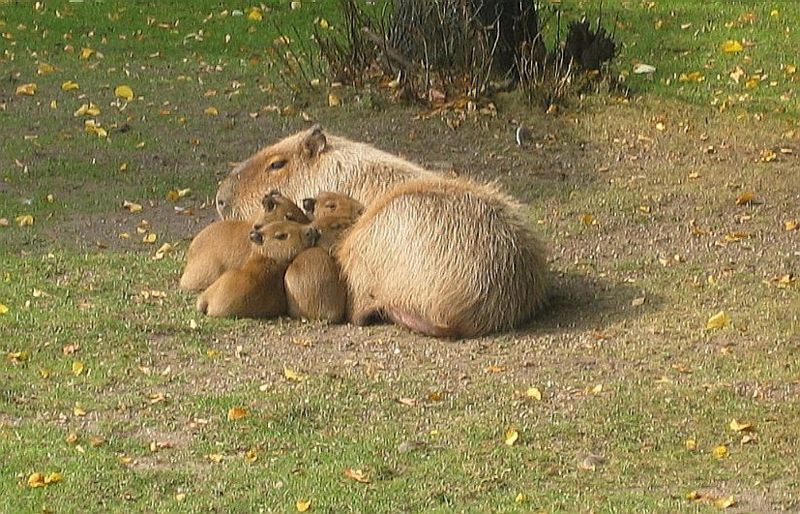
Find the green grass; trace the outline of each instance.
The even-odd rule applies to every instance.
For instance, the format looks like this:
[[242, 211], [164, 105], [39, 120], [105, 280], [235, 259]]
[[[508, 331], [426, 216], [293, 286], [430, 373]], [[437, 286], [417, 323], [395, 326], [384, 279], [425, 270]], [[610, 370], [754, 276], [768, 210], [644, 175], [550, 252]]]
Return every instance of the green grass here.
[[[797, 74], [787, 73], [800, 39], [793, 24], [800, 12], [794, 2], [604, 1], [606, 27], [618, 18], [619, 59], [614, 66], [634, 94], [626, 101], [598, 94], [556, 119], [522, 109], [514, 96], [496, 120], [464, 124], [460, 133], [441, 128], [441, 120], [409, 121], [417, 112], [381, 100], [379, 109], [351, 102], [338, 109], [326, 108], [327, 86], [294, 97], [269, 67], [271, 46], [278, 35], [307, 35], [318, 16], [337, 24], [336, 2], [266, 2], [262, 22], [248, 19], [251, 6], [212, 2], [176, 3], [52, 2], [0, 2], [0, 66], [5, 72], [0, 94], [0, 216], [9, 222], [0, 232], [0, 336], [0, 512], [296, 512], [296, 501], [310, 499], [312, 512], [718, 512], [711, 502], [685, 499], [694, 489], [714, 498], [732, 495], [747, 509], [795, 510], [800, 506], [797, 336], [798, 286], [777, 287], [772, 277], [796, 272], [796, 233], [783, 230], [783, 221], [795, 217], [797, 137], [781, 135], [795, 129]], [[186, 239], [201, 226], [174, 211], [175, 205], [211, 219], [208, 203], [230, 162], [243, 158], [271, 139], [304, 125], [299, 113], [283, 117], [263, 107], [290, 105], [350, 135], [367, 137], [418, 160], [455, 160], [459, 170], [500, 179], [512, 192], [532, 199], [530, 213], [552, 248], [557, 290], [553, 308], [524, 331], [464, 342], [426, 340], [386, 327], [361, 330], [284, 321], [204, 320], [194, 311], [194, 296], [176, 291]], [[531, 120], [538, 141], [553, 132], [543, 149], [515, 147], [507, 138], [513, 120]], [[102, 112], [93, 118], [109, 132], [105, 139], [87, 132], [74, 111], [92, 101]], [[751, 89], [728, 76], [735, 66], [769, 77]], [[564, 0], [564, 13], [596, 16], [597, 2]], [[733, 316], [731, 327], [706, 332], [706, 319], [722, 308]], [[61, 472], [63, 481], [40, 488], [26, 486], [34, 472]], [[772, 164], [759, 160], [760, 150], [785, 146], [796, 149]], [[737, 194], [750, 188], [766, 201], [756, 206], [735, 206]], [[754, 423], [753, 443], [728, 427], [732, 419]], [[720, 51], [722, 42], [742, 39], [756, 43], [736, 55]], [[606, 461], [594, 471], [579, 469], [584, 453], [600, 454]], [[652, 79], [629, 73], [638, 61], [657, 66]], [[115, 86], [130, 85], [137, 98], [127, 103], [115, 99]], [[752, 239], [719, 245], [727, 232], [752, 231]], [[142, 219], [159, 238], [155, 245], [141, 243]], [[16, 86], [34, 81], [39, 88], [34, 96], [15, 95]], [[177, 248], [160, 261], [151, 257], [163, 241]], [[361, 484], [343, 475], [347, 469], [363, 470], [370, 482]], [[235, 422], [226, 418], [231, 407], [246, 407], [249, 416]], [[166, 199], [168, 191], [187, 188], [193, 193], [175, 203]], [[703, 82], [680, 82], [680, 74], [701, 71]], [[531, 385], [543, 390], [541, 402], [523, 396]], [[285, 378], [285, 367], [307, 375], [300, 383]], [[125, 199], [144, 205], [140, 214], [123, 210]], [[503, 443], [512, 426], [521, 436], [512, 447]], [[728, 458], [714, 459], [712, 450], [727, 444]], [[17, 216], [32, 214], [33, 226], [17, 226]], [[663, 116], [669, 120], [663, 135], [653, 127]], [[42, 61], [55, 67], [52, 73], [36, 74]], [[67, 80], [79, 82], [80, 90], [61, 91]], [[689, 219], [710, 233], [692, 235]], [[80, 59], [83, 47], [96, 52]]]

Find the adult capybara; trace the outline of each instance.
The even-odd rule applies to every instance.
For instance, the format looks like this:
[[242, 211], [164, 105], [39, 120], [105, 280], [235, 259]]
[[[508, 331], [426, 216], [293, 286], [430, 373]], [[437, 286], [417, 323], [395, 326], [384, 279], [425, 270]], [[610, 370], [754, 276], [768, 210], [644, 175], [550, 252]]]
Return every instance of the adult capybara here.
[[438, 176], [412, 163], [363, 143], [325, 134], [319, 125], [314, 125], [311, 129], [297, 133], [263, 149], [236, 167], [222, 182], [216, 196], [217, 209], [222, 219], [249, 219], [258, 208], [262, 191], [276, 189], [296, 203], [305, 198], [311, 198], [324, 191], [339, 192], [354, 198], [365, 206], [394, 186], [410, 179]]
[[309, 223], [308, 218], [292, 201], [273, 190], [263, 197], [261, 203], [263, 208], [252, 221], [232, 220], [224, 220], [213, 223], [205, 228], [194, 238], [187, 251], [187, 262], [178, 287], [185, 290], [200, 291], [208, 287], [227, 270], [242, 266], [250, 255], [251, 245], [249, 234], [254, 225], [258, 228], [270, 222], [284, 220], [295, 221], [299, 223]]
[[301, 318], [327, 321], [333, 323], [342, 322], [345, 317], [347, 298], [347, 287], [341, 275], [340, 269], [331, 253], [345, 231], [353, 224], [354, 217], [342, 215], [322, 215], [310, 224], [320, 232], [320, 239], [316, 245], [301, 252], [292, 262], [286, 271], [284, 279], [289, 315], [294, 318]]
[[199, 296], [197, 303], [197, 310], [212, 317], [274, 317], [286, 313], [287, 307], [283, 278], [288, 265], [299, 253], [315, 244], [319, 237], [319, 232], [311, 226], [288, 221], [279, 221], [267, 224], [251, 231], [252, 251], [250, 256], [242, 267], [228, 270]]
[[365, 324], [376, 318], [384, 317], [420, 333], [442, 337], [469, 337], [510, 329], [528, 320], [543, 303], [546, 296], [547, 265], [544, 246], [531, 231], [516, 202], [493, 186], [480, 185], [467, 180], [442, 178], [410, 181], [395, 188], [370, 205], [341, 242], [337, 256], [349, 288], [349, 317], [356, 324]]
[[314, 198], [307, 198], [303, 199], [301, 204], [307, 216], [311, 219], [316, 219], [327, 216], [340, 217], [347, 217], [354, 221], [359, 216], [363, 213], [364, 207], [362, 203], [350, 197], [341, 193], [331, 192], [321, 192]]

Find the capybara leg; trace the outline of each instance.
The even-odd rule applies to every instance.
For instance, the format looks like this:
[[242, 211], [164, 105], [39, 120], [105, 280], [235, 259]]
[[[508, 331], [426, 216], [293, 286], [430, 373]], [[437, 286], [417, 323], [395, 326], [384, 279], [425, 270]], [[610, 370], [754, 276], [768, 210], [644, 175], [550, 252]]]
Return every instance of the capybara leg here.
[[367, 308], [357, 311], [353, 311], [351, 315], [351, 322], [355, 325], [359, 326], [363, 326], [371, 324], [379, 321], [381, 317], [380, 313], [377, 309], [373, 308]]
[[452, 327], [437, 325], [424, 317], [395, 308], [389, 308], [384, 311], [386, 315], [393, 323], [404, 326], [413, 331], [428, 336], [444, 338], [453, 338], [459, 335], [457, 330]]
[[201, 295], [198, 299], [196, 305], [196, 310], [203, 314], [207, 314], [208, 306], [208, 301], [205, 295]]

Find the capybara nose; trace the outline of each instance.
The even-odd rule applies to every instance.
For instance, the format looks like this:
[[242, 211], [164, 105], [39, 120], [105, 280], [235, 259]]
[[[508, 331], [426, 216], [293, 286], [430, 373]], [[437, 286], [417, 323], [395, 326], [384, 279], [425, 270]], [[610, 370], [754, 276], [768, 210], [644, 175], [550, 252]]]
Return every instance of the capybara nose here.
[[263, 237], [261, 233], [256, 230], [251, 230], [249, 234], [249, 237], [252, 242], [258, 245], [264, 244], [263, 243]]
[[315, 246], [319, 240], [321, 236], [320, 232], [317, 228], [313, 227], [309, 227], [309, 237], [311, 244], [311, 246]]
[[316, 201], [314, 198], [307, 198], [302, 200], [302, 203], [304, 211], [308, 213], [313, 213]]

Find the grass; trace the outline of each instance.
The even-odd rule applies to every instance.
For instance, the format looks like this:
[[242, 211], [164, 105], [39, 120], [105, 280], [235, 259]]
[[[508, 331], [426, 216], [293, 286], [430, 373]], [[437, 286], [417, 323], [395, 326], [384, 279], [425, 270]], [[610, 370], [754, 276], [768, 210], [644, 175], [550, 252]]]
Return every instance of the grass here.
[[[778, 280], [797, 273], [797, 231], [786, 231], [783, 222], [797, 218], [797, 74], [790, 73], [799, 7], [791, 3], [641, 1], [604, 2], [604, 20], [617, 20], [617, 36], [623, 45], [616, 67], [633, 93], [627, 100], [603, 94], [577, 101], [558, 118], [537, 113], [514, 95], [498, 97], [498, 118], [468, 120], [456, 132], [437, 119], [413, 120], [417, 112], [382, 100], [380, 108], [360, 103], [358, 92], [342, 90], [343, 108], [326, 108], [328, 85], [296, 96], [286, 91], [270, 64], [270, 48], [277, 36], [306, 34], [318, 16], [337, 24], [334, 2], [266, 3], [261, 22], [249, 19], [250, 7], [204, 2], [194, 4], [82, 2], [0, 3], [0, 66], [7, 71], [0, 93], [0, 217], [8, 221], [0, 233], [0, 348], [0, 512], [297, 512], [297, 501], [311, 501], [310, 512], [716, 512], [715, 500], [735, 497], [734, 513], [800, 509], [798, 457], [798, 292], [796, 282]], [[391, 327], [329, 327], [292, 321], [210, 320], [197, 317], [193, 296], [175, 290], [188, 238], [215, 216], [208, 202], [229, 165], [270, 141], [305, 125], [301, 112], [335, 130], [430, 164], [447, 160], [461, 173], [499, 181], [530, 204], [530, 216], [551, 246], [555, 283], [552, 307], [525, 330], [472, 341], [434, 341]], [[75, 110], [92, 101], [107, 138], [87, 132]], [[534, 127], [534, 146], [518, 148], [509, 135], [518, 122]], [[34, 473], [61, 473], [61, 482], [31, 489], [27, 479]], [[565, 14], [597, 13], [597, 2], [563, 1]], [[730, 326], [705, 331], [706, 320], [721, 309], [732, 315]], [[131, 86], [136, 99], [119, 102], [113, 91], [120, 84]], [[638, 61], [657, 66], [651, 78], [629, 72]], [[745, 191], [754, 191], [761, 203], [737, 206], [736, 200]], [[721, 52], [722, 42], [744, 39], [741, 53]], [[588, 453], [603, 457], [594, 470], [581, 468]], [[35, 81], [34, 96], [16, 95], [16, 87]], [[738, 65], [747, 73], [736, 85], [728, 74]], [[732, 431], [733, 420], [753, 424], [753, 431]], [[346, 477], [345, 470], [361, 470], [368, 484]], [[184, 199], [167, 199], [170, 190], [192, 189]], [[249, 412], [242, 420], [227, 419], [235, 406]], [[162, 259], [153, 259], [164, 242], [175, 248]], [[143, 205], [138, 213], [121, 208], [125, 200]], [[515, 445], [504, 444], [510, 428], [520, 434]], [[700, 82], [679, 80], [695, 70], [704, 76]], [[750, 236], [732, 243], [724, 238], [737, 231]], [[34, 224], [20, 227], [15, 219], [30, 214]], [[67, 80], [77, 81], [81, 89], [62, 91]], [[726, 458], [713, 457], [718, 446], [728, 448]], [[524, 394], [535, 385], [542, 400]], [[38, 75], [43, 62], [55, 71]]]

